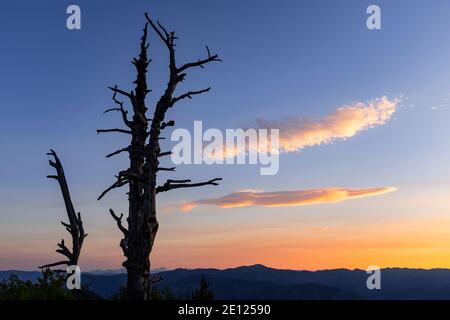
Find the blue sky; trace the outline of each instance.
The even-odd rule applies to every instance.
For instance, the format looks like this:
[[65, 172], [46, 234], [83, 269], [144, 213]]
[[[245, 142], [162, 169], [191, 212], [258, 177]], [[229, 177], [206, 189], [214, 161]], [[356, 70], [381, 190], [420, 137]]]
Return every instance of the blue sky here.
[[[113, 103], [107, 87], [115, 84], [131, 90], [134, 72], [131, 60], [136, 54], [146, 11], [179, 34], [177, 52], [180, 63], [205, 56], [205, 43], [225, 61], [191, 72], [182, 87], [187, 90], [212, 86], [212, 92], [181, 104], [171, 111], [178, 127], [191, 128], [194, 120], [202, 120], [204, 126], [224, 129], [252, 125], [257, 118], [274, 120], [292, 116], [324, 117], [340, 106], [385, 96], [402, 99], [396, 112], [386, 124], [362, 132], [347, 140], [306, 148], [300, 151], [281, 155], [279, 173], [275, 176], [260, 176], [256, 166], [180, 166], [175, 177], [191, 177], [200, 180], [221, 176], [225, 178], [219, 187], [174, 192], [160, 196], [159, 208], [173, 203], [220, 196], [243, 189], [273, 191], [333, 187], [357, 188], [392, 186], [399, 189], [393, 194], [336, 204], [288, 208], [267, 208], [251, 207], [225, 210], [213, 207], [199, 208], [189, 213], [161, 213], [160, 247], [156, 248], [154, 263], [158, 266], [228, 266], [246, 262], [278, 264], [271, 260], [235, 260], [232, 254], [220, 260], [213, 252], [252, 237], [256, 239], [274, 226], [288, 234], [303, 233], [310, 229], [331, 229], [330, 242], [341, 237], [344, 227], [377, 225], [381, 228], [408, 219], [429, 222], [431, 218], [448, 217], [450, 204], [443, 199], [448, 192], [450, 150], [448, 121], [450, 113], [450, 43], [448, 39], [450, 2], [444, 1], [358, 1], [139, 1], [17, 1], [4, 4], [0, 14], [0, 101], [2, 113], [0, 120], [0, 244], [0, 268], [30, 268], [56, 256], [51, 253], [62, 232], [58, 222], [65, 214], [57, 185], [44, 178], [50, 171], [45, 153], [50, 147], [56, 149], [63, 160], [77, 208], [81, 211], [89, 229], [87, 267], [120, 267], [119, 235], [107, 213], [110, 206], [119, 211], [126, 208], [125, 190], [112, 193], [99, 203], [95, 200], [98, 194], [113, 181], [113, 174], [126, 167], [126, 156], [105, 160], [104, 155], [126, 145], [126, 137], [111, 135], [96, 136], [96, 128], [116, 127], [121, 124], [115, 115], [101, 113]], [[148, 102], [151, 107], [166, 83], [167, 59], [165, 49], [153, 33], [150, 39], [151, 68], [149, 84], [152, 90]], [[331, 257], [328, 263], [321, 261], [307, 263], [291, 252], [277, 266], [316, 268], [332, 266], [360, 266], [364, 263], [351, 255]], [[65, 27], [66, 9], [69, 4], [79, 4], [82, 14], [82, 30], [70, 31]], [[374, 2], [382, 9], [382, 30], [370, 31], [366, 28], [366, 7]], [[435, 266], [437, 258], [428, 252], [438, 250], [431, 243], [424, 257], [424, 266]], [[274, 241], [297, 243], [303, 248], [309, 244], [301, 238], [291, 242], [274, 232]], [[186, 235], [184, 244], [170, 236], [178, 231]], [[106, 252], [103, 260], [94, 258], [97, 249]], [[218, 230], [214, 235], [202, 234], [202, 230]], [[330, 250], [325, 244], [319, 254], [323, 256]], [[396, 264], [395, 260], [383, 260], [380, 264]], [[176, 255], [184, 249], [193, 256]], [[233, 230], [238, 225], [243, 229], [238, 235]], [[450, 267], [448, 258], [439, 266]], [[404, 263], [411, 261], [405, 254]]]

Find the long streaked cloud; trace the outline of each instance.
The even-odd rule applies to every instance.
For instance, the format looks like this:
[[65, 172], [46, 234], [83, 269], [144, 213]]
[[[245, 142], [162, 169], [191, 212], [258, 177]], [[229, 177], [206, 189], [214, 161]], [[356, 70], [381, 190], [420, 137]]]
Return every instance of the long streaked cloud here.
[[[219, 159], [232, 158], [250, 151], [266, 153], [268, 150], [272, 153], [299, 151], [307, 147], [331, 143], [338, 140], [344, 140], [353, 137], [359, 133], [374, 127], [382, 125], [389, 121], [395, 113], [400, 102], [399, 98], [391, 99], [384, 96], [371, 100], [365, 103], [361, 102], [357, 102], [339, 107], [332, 113], [317, 119], [306, 117], [286, 117], [281, 120], [272, 120], [256, 119], [253, 129], [279, 129], [279, 145], [274, 147], [270, 136], [267, 142], [251, 140], [245, 145], [224, 145], [222, 150], [219, 148], [210, 153], [206, 152], [207, 156], [212, 159]], [[248, 127], [246, 129], [252, 129]]]
[[217, 198], [203, 199], [188, 202], [184, 202], [178, 207], [182, 211], [189, 211], [201, 205], [211, 205], [223, 208], [233, 208], [253, 206], [270, 207], [278, 207], [301, 206], [317, 204], [340, 202], [346, 200], [366, 197], [375, 196], [395, 191], [397, 188], [389, 187], [380, 187], [378, 188], [352, 189], [342, 188], [330, 188], [288, 191], [263, 192], [259, 191], [248, 190], [231, 193], [222, 197]]
[[280, 147], [282, 152], [291, 152], [298, 151], [306, 147], [330, 143], [337, 140], [347, 139], [361, 132], [374, 127], [385, 124], [392, 116], [395, 112], [399, 103], [399, 99], [390, 99], [385, 96], [366, 102], [357, 102], [353, 104], [340, 107], [335, 112], [318, 119], [314, 119], [303, 117], [292, 117], [277, 121], [271, 121], [260, 119], [256, 120], [257, 127], [265, 129], [280, 129]]

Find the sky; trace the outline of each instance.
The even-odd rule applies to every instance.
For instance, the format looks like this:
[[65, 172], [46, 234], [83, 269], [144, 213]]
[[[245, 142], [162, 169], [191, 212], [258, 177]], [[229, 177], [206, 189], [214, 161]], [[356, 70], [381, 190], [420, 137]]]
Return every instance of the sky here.
[[[160, 180], [190, 178], [197, 181], [223, 176], [220, 186], [171, 191], [158, 196], [158, 216], [160, 227], [151, 259], [153, 268], [228, 267], [257, 264], [293, 269], [365, 268], [370, 267], [450, 268], [450, 125], [450, 43], [448, 39], [450, 3], [445, 0], [419, 1], [332, 1], [262, 0], [132, 1], [19, 1], [3, 4], [0, 17], [0, 269], [32, 270], [43, 264], [59, 260], [55, 244], [66, 235], [58, 221], [65, 219], [65, 208], [57, 185], [44, 177], [52, 172], [45, 152], [55, 148], [63, 162], [76, 209], [81, 211], [87, 234], [80, 262], [82, 270], [120, 268], [123, 258], [119, 244], [121, 235], [107, 210], [126, 213], [126, 189], [116, 190], [97, 202], [98, 195], [114, 181], [114, 174], [128, 166], [125, 154], [108, 160], [105, 155], [126, 145], [126, 137], [119, 135], [96, 135], [96, 129], [120, 126], [120, 118], [102, 112], [113, 105], [108, 85], [131, 89], [135, 76], [131, 59], [137, 55], [145, 11], [178, 34], [177, 60], [186, 62], [206, 56], [205, 44], [224, 60], [190, 72], [179, 92], [212, 86], [211, 92], [176, 105], [170, 112], [178, 128], [192, 129], [195, 120], [202, 120], [204, 128], [280, 128], [280, 170], [275, 176], [261, 176], [257, 165], [180, 165], [174, 173], [162, 174]], [[167, 81], [167, 51], [153, 32], [149, 37], [151, 59], [147, 105], [152, 109]], [[66, 29], [66, 7], [76, 3], [81, 9], [81, 30]], [[381, 7], [382, 30], [368, 30], [366, 8], [373, 3]]]

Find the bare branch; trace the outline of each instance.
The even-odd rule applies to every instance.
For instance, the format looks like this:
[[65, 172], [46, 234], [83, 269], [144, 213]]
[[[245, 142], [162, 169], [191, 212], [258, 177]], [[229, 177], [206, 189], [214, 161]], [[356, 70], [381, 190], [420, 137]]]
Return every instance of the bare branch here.
[[170, 51], [171, 43], [170, 35], [167, 31], [157, 20], [157, 25], [156, 26], [150, 17], [149, 17], [148, 13], [145, 13], [145, 16], [148, 22], [161, 39], [166, 45], [169, 49]]
[[106, 158], [110, 158], [110, 157], [114, 156], [123, 152], [129, 152], [130, 148], [129, 146], [124, 148], [123, 148], [119, 150], [113, 152], [107, 155], [106, 154]]
[[103, 112], [104, 114], [114, 111], [121, 111], [121, 109], [119, 108], [112, 108], [108, 109]]
[[205, 64], [212, 62], [218, 62], [222, 61], [218, 56], [217, 54], [211, 55], [211, 53], [208, 46], [206, 46], [208, 56], [207, 58], [198, 60], [199, 61], [184, 64], [184, 65], [177, 69], [177, 72], [180, 73], [186, 70], [187, 69], [195, 67], [199, 67], [203, 68]]
[[166, 167], [159, 167], [158, 166], [157, 171], [175, 171], [176, 167], [164, 168]]
[[145, 176], [141, 174], [132, 172], [129, 170], [124, 170], [126, 171], [121, 171], [118, 176], [116, 176], [119, 180], [126, 179], [130, 180], [132, 179], [137, 180], [141, 182], [145, 182]]
[[114, 132], [129, 134], [131, 134], [133, 133], [129, 130], [127, 130], [115, 128], [113, 129], [99, 129], [97, 130], [97, 134], [103, 133]]
[[83, 239], [89, 235], [85, 233], [82, 220], [81, 219], [81, 214], [79, 211], [77, 214], [77, 218], [78, 218], [76, 222], [77, 222], [79, 228], [80, 236], [81, 234], [81, 239]]
[[135, 91], [134, 101], [133, 105], [134, 113], [134, 117], [135, 121], [139, 121], [143, 124], [146, 124], [146, 118], [145, 113], [147, 109], [145, 105], [145, 101], [147, 94], [152, 91], [148, 89], [147, 84], [147, 69], [150, 62], [147, 56], [147, 50], [148, 46], [147, 41], [147, 33], [148, 23], [146, 23], [143, 30], [143, 34], [141, 38], [140, 51], [138, 59], [136, 58], [133, 59], [133, 63], [135, 66], [137, 74], [136, 79], [133, 83], [136, 84]]
[[163, 130], [167, 127], [173, 127], [175, 125], [175, 121], [173, 120], [171, 120], [167, 122], [162, 122], [161, 126], [161, 130]]
[[71, 225], [66, 223], [62, 221], [60, 221], [63, 226], [70, 229], [71, 227]]
[[59, 261], [54, 263], [43, 265], [44, 266], [39, 266], [40, 269], [44, 269], [60, 265], [69, 265], [71, 264], [70, 261]]
[[218, 181], [222, 180], [222, 178], [216, 178], [205, 182], [193, 183], [188, 183], [192, 181], [190, 180], [167, 180], [167, 181], [164, 185], [156, 187], [156, 193], [164, 192], [175, 189], [182, 188], [201, 187], [199, 186], [212, 185], [216, 186], [218, 185]]
[[123, 214], [120, 214], [120, 216], [117, 216], [111, 208], [110, 211], [109, 209], [111, 215], [114, 219], [116, 222], [119, 229], [124, 235], [126, 237], [128, 235], [128, 231], [122, 224], [122, 222]]
[[132, 121], [128, 120], [127, 114], [128, 116], [128, 111], [123, 108], [123, 106], [122, 106], [118, 108], [111, 108], [104, 111], [104, 114], [114, 111], [117, 111], [121, 113], [122, 117], [122, 119], [125, 125], [131, 128]]
[[190, 91], [186, 93], [181, 95], [178, 97], [173, 98], [171, 102], [171, 105], [173, 105], [178, 101], [187, 98], [192, 99], [192, 96], [195, 95], [201, 94], [210, 91], [211, 87], [208, 87], [208, 88], [196, 91]]
[[168, 152], [160, 152], [158, 155], [158, 157], [162, 157], [167, 156], [172, 154], [172, 152], [170, 151], [166, 151]]
[[58, 249], [55, 251], [65, 256], [70, 260], [68, 261], [72, 261], [73, 257], [73, 255], [69, 249], [65, 246], [64, 239], [62, 239], [60, 243], [57, 244], [60, 249]]
[[[129, 93], [120, 89], [118, 89], [117, 85], [114, 87], [107, 87], [115, 93], [118, 93], [123, 95], [131, 99], [133, 98], [133, 93], [131, 92]], [[115, 100], [115, 95], [114, 98]]]
[[128, 111], [124, 109], [123, 104], [123, 102], [118, 100], [116, 97], [118, 91], [117, 86], [117, 84], [114, 88], [114, 91], [112, 99], [118, 106], [119, 104], [119, 108], [114, 108], [108, 109], [103, 113], [107, 113], [113, 111], [117, 111], [121, 112], [123, 122], [129, 127], [131, 128], [131, 121], [129, 121], [127, 116], [128, 112]]
[[191, 181], [190, 179], [178, 180], [170, 179], [165, 182], [167, 183], [171, 183], [169, 184], [176, 183], [190, 183]]
[[120, 180], [120, 179], [114, 183], [104, 191], [101, 194], [97, 199], [98, 201], [102, 199], [108, 192], [116, 188], [119, 188], [129, 183], [129, 180]]

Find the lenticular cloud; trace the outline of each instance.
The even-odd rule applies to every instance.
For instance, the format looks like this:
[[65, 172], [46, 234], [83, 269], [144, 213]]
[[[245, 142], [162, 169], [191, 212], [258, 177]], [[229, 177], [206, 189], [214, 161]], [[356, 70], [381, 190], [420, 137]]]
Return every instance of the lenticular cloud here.
[[395, 191], [397, 188], [387, 187], [379, 187], [377, 188], [354, 189], [338, 188], [328, 188], [303, 190], [285, 191], [265, 192], [249, 190], [236, 192], [217, 198], [203, 199], [182, 203], [180, 209], [183, 211], [189, 211], [200, 205], [211, 205], [223, 208], [233, 208], [253, 206], [270, 207], [277, 207], [300, 206], [327, 203], [334, 203], [346, 200], [367, 197], [375, 196]]
[[281, 151], [286, 152], [291, 152], [298, 151], [306, 147], [330, 143], [336, 140], [346, 139], [373, 127], [385, 124], [392, 116], [395, 112], [399, 103], [398, 99], [391, 100], [384, 96], [373, 100], [366, 103], [358, 102], [354, 104], [340, 107], [335, 112], [318, 119], [312, 119], [304, 117], [294, 117], [288, 118], [278, 121], [269, 121], [260, 119], [256, 120], [257, 126], [260, 128], [280, 130], [280, 143]]

